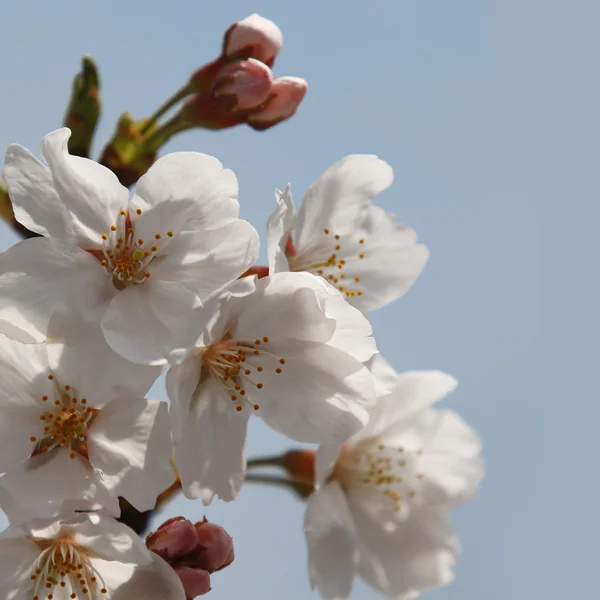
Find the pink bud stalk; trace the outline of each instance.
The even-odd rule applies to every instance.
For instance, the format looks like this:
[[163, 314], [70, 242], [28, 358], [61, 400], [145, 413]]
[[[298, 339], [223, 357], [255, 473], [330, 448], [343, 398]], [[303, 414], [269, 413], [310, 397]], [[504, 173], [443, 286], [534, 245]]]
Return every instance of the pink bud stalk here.
[[223, 45], [223, 55], [229, 59], [241, 59], [254, 58], [271, 67], [283, 44], [283, 36], [281, 30], [271, 21], [257, 14], [253, 14], [248, 17], [232, 25], [225, 33]]
[[222, 101], [226, 102], [233, 111], [247, 110], [259, 106], [269, 97], [273, 80], [271, 69], [263, 63], [252, 58], [231, 63], [226, 66], [218, 73], [213, 87], [214, 95]]
[[248, 115], [247, 123], [256, 130], [263, 130], [291, 117], [296, 111], [307, 91], [308, 85], [304, 79], [293, 77], [282, 77], [274, 80], [271, 87], [271, 92], [268, 99], [260, 109]]

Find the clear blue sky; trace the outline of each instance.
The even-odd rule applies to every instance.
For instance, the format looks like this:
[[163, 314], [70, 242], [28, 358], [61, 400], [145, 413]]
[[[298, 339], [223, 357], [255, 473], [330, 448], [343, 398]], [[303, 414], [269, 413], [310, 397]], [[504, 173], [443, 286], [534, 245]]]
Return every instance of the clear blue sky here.
[[[264, 236], [266, 218], [274, 206], [273, 188], [291, 182], [297, 198], [327, 166], [350, 152], [375, 153], [394, 165], [396, 181], [380, 202], [416, 229], [433, 254], [422, 277], [404, 299], [372, 315], [380, 350], [399, 369], [444, 368], [461, 383], [449, 401], [483, 436], [488, 472], [479, 496], [453, 516], [465, 549], [454, 586], [424, 595], [431, 600], [511, 600], [589, 598], [595, 594], [600, 520], [598, 514], [597, 431], [600, 414], [596, 377], [600, 331], [598, 316], [598, 177], [600, 158], [600, 83], [598, 75], [600, 4], [594, 0], [464, 0], [333, 2], [232, 1], [228, 2], [46, 1], [1, 3], [2, 92], [0, 96], [0, 148], [17, 141], [36, 151], [41, 136], [60, 125], [72, 77], [84, 52], [94, 55], [102, 72], [104, 109], [97, 148], [110, 136], [118, 113], [129, 108], [138, 117], [146, 115], [198, 66], [218, 53], [222, 32], [230, 23], [255, 11], [276, 21], [284, 32], [285, 46], [276, 64], [276, 74], [306, 77], [311, 88], [296, 118], [263, 134], [242, 127], [224, 133], [192, 132], [178, 138], [167, 149], [200, 151], [216, 155], [239, 176], [242, 212]], [[230, 568], [214, 577], [211, 598], [308, 598], [301, 503], [283, 491], [247, 487], [233, 505], [215, 504], [205, 511], [199, 503], [177, 501], [165, 513], [208, 518], [226, 526], [235, 539], [237, 559]], [[258, 425], [251, 430], [250, 455], [288, 447], [286, 441]], [[359, 584], [353, 597], [369, 600], [376, 596]], [[9, 245], [15, 238], [3, 229], [0, 244]]]

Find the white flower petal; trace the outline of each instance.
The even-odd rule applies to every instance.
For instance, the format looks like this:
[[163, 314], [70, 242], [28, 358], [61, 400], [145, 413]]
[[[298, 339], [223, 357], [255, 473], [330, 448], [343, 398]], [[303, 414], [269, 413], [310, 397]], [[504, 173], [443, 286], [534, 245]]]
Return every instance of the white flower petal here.
[[425, 504], [453, 508], [471, 497], [475, 492], [483, 475], [483, 463], [480, 457], [481, 441], [475, 432], [453, 411], [442, 411], [430, 409], [423, 414], [417, 427], [423, 431], [423, 436], [426, 441], [422, 456], [419, 462], [419, 469], [425, 474], [421, 501]]
[[177, 152], [168, 154], [158, 159], [149, 170], [137, 183], [131, 203], [131, 209], [140, 208], [143, 212], [162, 203], [169, 203], [175, 211], [178, 203], [194, 202], [195, 208], [190, 215], [195, 228], [209, 228], [222, 221], [236, 219], [239, 213], [237, 180], [234, 173], [228, 169], [224, 169], [222, 163], [212, 156], [193, 152]]
[[113, 399], [124, 397], [143, 397], [163, 371], [162, 367], [134, 364], [115, 352], [108, 346], [103, 333], [98, 325], [87, 326], [77, 324], [77, 337], [68, 339], [66, 344], [57, 343], [47, 344], [48, 361], [56, 378], [62, 386], [69, 385], [79, 398], [86, 397], [88, 406], [102, 406]]
[[288, 237], [291, 233], [296, 216], [294, 204], [291, 191], [291, 186], [288, 184], [283, 191], [276, 189], [275, 193], [277, 204], [277, 208], [270, 216], [267, 222], [267, 254], [270, 274], [281, 272], [289, 271], [289, 264], [286, 256], [285, 249]]
[[246, 467], [245, 448], [249, 410], [237, 412], [222, 387], [210, 379], [197, 391], [185, 428], [176, 448], [175, 461], [185, 496], [192, 499], [201, 497], [206, 505], [210, 503], [215, 495], [225, 501], [234, 500], [242, 486]]
[[[241, 305], [239, 318], [233, 335], [237, 338], [261, 339], [265, 336], [280, 343], [285, 340], [297, 340], [317, 342], [326, 342], [331, 339], [335, 329], [335, 321], [326, 316], [323, 305], [323, 292], [319, 298], [312, 287], [318, 279], [309, 273], [279, 273], [257, 281], [256, 292]], [[316, 289], [320, 291], [321, 287], [318, 283]]]
[[[359, 245], [350, 243], [343, 239], [339, 242], [348, 253], [340, 252], [340, 257], [345, 259], [344, 271], [351, 284], [348, 289], [360, 289], [362, 294], [348, 297], [348, 301], [364, 312], [375, 310], [399, 298], [411, 287], [421, 273], [429, 257], [429, 250], [422, 244], [416, 243], [416, 233], [408, 226], [396, 223], [395, 214], [385, 212], [382, 208], [371, 205], [364, 212], [360, 224], [355, 230], [353, 238], [361, 238], [365, 242]], [[351, 281], [354, 277], [358, 278], [358, 284]]]
[[335, 466], [335, 462], [339, 455], [343, 447], [343, 444], [321, 444], [318, 449], [315, 456], [315, 482], [318, 487], [326, 483]]
[[391, 394], [379, 399], [376, 406], [370, 413], [369, 423], [362, 433], [360, 437], [378, 436], [382, 437], [393, 436], [397, 433], [402, 433], [420, 413], [433, 404], [439, 401], [456, 388], [457, 382], [453, 377], [440, 371], [412, 371], [398, 374], [396, 385]]
[[88, 513], [82, 515], [72, 522], [75, 524], [67, 523], [61, 528], [71, 533], [75, 544], [87, 549], [97, 558], [109, 561], [115, 561], [137, 565], [152, 565], [152, 555], [140, 537], [130, 528], [112, 518], [99, 513]]
[[296, 245], [298, 249], [307, 248], [317, 241], [325, 228], [329, 228], [333, 233], [341, 235], [352, 232], [356, 227], [362, 209], [371, 198], [391, 185], [393, 178], [393, 170], [388, 164], [373, 155], [350, 155], [330, 167], [311, 185], [303, 200], [296, 223]]
[[92, 160], [70, 155], [67, 146], [71, 133], [69, 129], [61, 128], [47, 135], [41, 142], [42, 155], [51, 170], [55, 188], [62, 202], [71, 215], [73, 228], [79, 245], [83, 247], [88, 243], [93, 247], [102, 244], [101, 233], [109, 233], [111, 225], [115, 223], [121, 209], [126, 209], [128, 201], [128, 190], [120, 184], [115, 174], [107, 168]]
[[279, 374], [276, 370], [280, 363], [274, 359], [272, 365], [265, 359], [263, 371], [258, 376], [265, 387], [250, 394], [250, 401], [261, 405], [257, 414], [272, 428], [297, 441], [309, 443], [333, 443], [342, 442], [362, 429], [368, 420], [367, 408], [373, 407], [374, 399], [373, 379], [365, 367], [349, 355], [335, 348], [322, 344], [299, 342], [289, 346], [274, 346], [270, 350], [276, 357], [283, 357], [286, 363]]
[[335, 600], [348, 597], [351, 592], [358, 561], [356, 533], [343, 491], [337, 482], [332, 482], [311, 495], [307, 502], [304, 524], [304, 528], [308, 549], [308, 563], [311, 586], [318, 589], [321, 596], [326, 600]]
[[452, 570], [459, 553], [459, 545], [450, 525], [443, 515], [434, 511], [415, 511], [408, 520], [399, 524], [395, 532], [387, 532], [362, 514], [354, 511], [353, 516], [359, 541], [360, 555], [359, 571], [361, 576], [387, 598], [405, 599], [412, 598], [427, 588], [436, 587], [449, 583], [453, 578]]
[[171, 426], [175, 443], [179, 441], [189, 417], [189, 413], [193, 396], [199, 383], [202, 367], [202, 363], [199, 349], [195, 349], [181, 364], [171, 367], [167, 372], [165, 380], [167, 393], [170, 400], [170, 408]]
[[181, 233], [175, 236], [168, 247], [168, 255], [158, 260], [156, 265], [150, 262], [149, 270], [154, 278], [166, 281], [177, 281], [196, 294], [203, 301], [212, 296], [227, 284], [233, 281], [251, 266], [258, 257], [259, 247], [258, 234], [250, 224], [240, 219], [236, 219], [216, 225], [209, 229], [198, 229]]
[[31, 586], [32, 567], [42, 551], [32, 542], [23, 538], [15, 539], [0, 539], [0, 600], [20, 600], [27, 597], [27, 593]]
[[[107, 565], [105, 579], [108, 589], [112, 588], [116, 590], [110, 595], [110, 600], [129, 600], [133, 598], [147, 600], [185, 600], [186, 596], [181, 582], [174, 569], [156, 554], [152, 554], [152, 564], [136, 568], [131, 577], [127, 577], [128, 573], [127, 565], [119, 565], [119, 570], [115, 569], [114, 564]], [[99, 568], [103, 568], [96, 559], [93, 564]]]
[[367, 366], [374, 378], [376, 393], [377, 397], [381, 398], [391, 394], [396, 386], [398, 374], [392, 366], [385, 360], [381, 354], [377, 353], [368, 361]]
[[0, 332], [25, 342], [44, 341], [51, 315], [57, 311], [69, 311], [71, 315], [80, 314], [85, 318], [98, 318], [108, 299], [105, 274], [99, 262], [90, 254], [74, 246], [66, 245], [51, 239], [36, 238], [22, 241], [0, 254]]
[[90, 427], [88, 437], [88, 450], [91, 464], [102, 472], [103, 482], [113, 495], [125, 497], [135, 508], [141, 511], [151, 510], [155, 506], [158, 495], [174, 482], [175, 475], [171, 465], [172, 451], [167, 404], [156, 400], [121, 398], [110, 403], [103, 408]]
[[[116, 295], [109, 306], [102, 321], [101, 326], [107, 341], [113, 350], [133, 362], [156, 365], [164, 365], [172, 352], [193, 345], [202, 326], [202, 322], [194, 315], [194, 311], [200, 304], [196, 295], [178, 282], [149, 281], [127, 288]], [[197, 322], [198, 328], [193, 327]]]
[[101, 474], [87, 464], [78, 456], [73, 459], [69, 458], [69, 449], [59, 448], [46, 455], [39, 455], [6, 473], [0, 480], [2, 508], [12, 523], [22, 523], [31, 519], [33, 515], [42, 518], [50, 518], [60, 513], [65, 502], [73, 510], [94, 510], [103, 509], [116, 516], [121, 514], [117, 498], [110, 495], [103, 484]]
[[8, 148], [5, 159], [4, 176], [7, 183], [16, 220], [30, 230], [44, 236], [51, 236], [60, 240], [69, 241], [73, 235], [71, 228], [70, 217], [61, 201], [55, 188], [50, 170], [32, 155], [28, 150], [17, 144], [11, 144]]

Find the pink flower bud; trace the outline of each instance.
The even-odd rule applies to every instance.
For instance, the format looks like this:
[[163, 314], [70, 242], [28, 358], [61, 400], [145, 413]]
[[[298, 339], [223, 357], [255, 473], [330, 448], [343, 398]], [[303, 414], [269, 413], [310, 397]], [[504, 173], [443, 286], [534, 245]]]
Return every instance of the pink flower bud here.
[[227, 102], [232, 110], [245, 110], [256, 107], [263, 103], [269, 95], [273, 78], [270, 68], [260, 61], [251, 58], [231, 63], [224, 67], [218, 74], [213, 88], [215, 97]]
[[221, 102], [211, 93], [199, 93], [192, 96], [184, 103], [180, 111], [180, 117], [185, 124], [212, 130], [218, 130], [232, 127], [245, 122], [246, 118], [245, 114], [234, 113], [225, 106], [225, 103]]
[[211, 590], [210, 581], [210, 574], [206, 571], [202, 569], [189, 567], [190, 566], [179, 566], [175, 568], [175, 570], [179, 577], [183, 585], [187, 600], [192, 600], [198, 596], [206, 594]]
[[233, 539], [223, 528], [204, 519], [204, 521], [195, 524], [198, 542], [198, 546], [196, 550], [190, 558], [193, 564], [210, 572], [218, 571], [229, 565], [234, 559]]
[[149, 549], [168, 561], [185, 555], [193, 551], [198, 546], [198, 538], [195, 526], [188, 520], [182, 517], [177, 517], [168, 520], [160, 526], [158, 530], [148, 535], [146, 539], [146, 544]]
[[258, 60], [271, 67], [283, 43], [283, 36], [281, 30], [271, 21], [256, 14], [254, 14], [232, 25], [225, 34], [223, 48], [223, 53], [228, 59], [253, 58]]
[[248, 116], [248, 124], [258, 130], [262, 130], [272, 126], [292, 116], [296, 111], [307, 91], [308, 85], [304, 79], [293, 77], [282, 77], [274, 80], [271, 87], [271, 92], [267, 100], [261, 109], [254, 112]]

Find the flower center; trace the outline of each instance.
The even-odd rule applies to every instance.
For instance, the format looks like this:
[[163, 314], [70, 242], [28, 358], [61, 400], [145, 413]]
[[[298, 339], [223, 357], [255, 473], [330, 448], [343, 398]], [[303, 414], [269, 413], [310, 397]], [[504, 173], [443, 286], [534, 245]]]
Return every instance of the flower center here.
[[[150, 241], [135, 237], [135, 228], [128, 211], [121, 210], [116, 224], [112, 225], [109, 232], [102, 234], [103, 246], [102, 250], [91, 250], [90, 252], [99, 259], [106, 272], [112, 275], [112, 283], [117, 290], [121, 290], [132, 284], [142, 283], [149, 279], [151, 274], [148, 268], [152, 260], [159, 257], [164, 249], [163, 236], [159, 233], [155, 233]], [[173, 232], [169, 230], [166, 234], [167, 238], [173, 237]], [[139, 216], [143, 211], [137, 208], [136, 212]]]
[[365, 238], [359, 238], [358, 240], [345, 236], [343, 240], [339, 234], [331, 235], [330, 229], [324, 229], [325, 240], [314, 247], [297, 254], [288, 242], [286, 246], [286, 253], [291, 272], [307, 271], [323, 277], [348, 297], [362, 296], [364, 292], [359, 286], [360, 276], [352, 273], [358, 260], [362, 260], [365, 256], [364, 250]]
[[107, 592], [103, 578], [90, 561], [89, 557], [68, 538], [62, 538], [58, 540], [32, 540], [43, 550], [34, 564], [30, 578], [34, 583], [33, 587], [32, 600], [41, 600], [45, 598], [52, 600], [56, 591], [57, 600], [68, 597], [72, 599], [81, 598], [96, 599], [101, 594], [106, 596]]
[[69, 447], [71, 459], [75, 458], [77, 454], [88, 460], [87, 436], [89, 427], [100, 411], [97, 409], [86, 406], [87, 398], [78, 399], [70, 385], [65, 385], [63, 389], [59, 387], [53, 375], [49, 375], [48, 379], [55, 383], [53, 393], [55, 400], [50, 400], [48, 395], [42, 396], [42, 401], [48, 404], [48, 410], [44, 410], [40, 416], [40, 421], [43, 431], [39, 436], [31, 436], [30, 440], [35, 446], [32, 456], [51, 451], [59, 447]]
[[416, 472], [417, 460], [421, 452], [410, 452], [401, 447], [390, 447], [380, 443], [373, 439], [366, 439], [351, 447], [345, 446], [339, 456], [336, 463], [333, 476], [347, 492], [352, 491], [377, 495], [390, 508], [396, 512], [401, 512], [404, 503], [414, 499], [424, 474]]
[[248, 391], [252, 397], [265, 386], [260, 382], [261, 374], [267, 369], [271, 369], [277, 374], [281, 374], [286, 362], [284, 358], [272, 352], [269, 343], [268, 335], [251, 341], [247, 340], [235, 340], [228, 334], [219, 341], [203, 349], [202, 358], [204, 377], [209, 376], [226, 387], [235, 406], [236, 411], [241, 412], [246, 404], [257, 412], [261, 406], [248, 396]]

